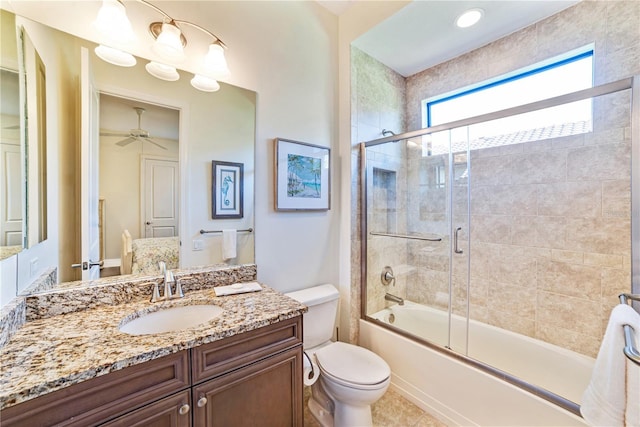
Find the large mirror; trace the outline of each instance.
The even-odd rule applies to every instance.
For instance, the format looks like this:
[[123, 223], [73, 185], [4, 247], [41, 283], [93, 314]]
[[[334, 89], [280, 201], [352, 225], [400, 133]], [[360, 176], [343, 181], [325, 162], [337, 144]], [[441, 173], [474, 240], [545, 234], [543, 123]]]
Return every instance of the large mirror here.
[[24, 186], [24, 158], [21, 144], [20, 107], [21, 103], [19, 90], [20, 82], [18, 68], [18, 54], [14, 14], [0, 10], [1, 27], [0, 58], [0, 159], [0, 260], [14, 255], [22, 250], [24, 245]]
[[[58, 277], [60, 282], [66, 282], [127, 274], [154, 274], [153, 270], [145, 270], [140, 261], [154, 259], [150, 254], [167, 258], [176, 255], [172, 266], [182, 268], [215, 264], [228, 265], [254, 262], [254, 233], [254, 222], [253, 195], [256, 93], [252, 91], [222, 83], [219, 91], [212, 93], [200, 92], [191, 87], [187, 74], [180, 72], [182, 79], [170, 82], [157, 79], [145, 71], [146, 60], [138, 57], [134, 67], [119, 67], [100, 60], [94, 53], [95, 44], [34, 22], [39, 33], [38, 42], [52, 40], [46, 48], [50, 58], [52, 48], [61, 59], [54, 71], [57, 80], [78, 83], [72, 86], [62, 82], [58, 96], [63, 97], [75, 112], [55, 112], [49, 115], [59, 122], [57, 127], [70, 130], [55, 141], [47, 141], [56, 156], [56, 164], [49, 163], [49, 169], [58, 174], [56, 194], [59, 200], [52, 205], [59, 208], [58, 224], [48, 224], [56, 228], [59, 247]], [[242, 163], [244, 167], [243, 191], [244, 195], [243, 218], [212, 220], [212, 161]], [[236, 258], [222, 259], [222, 230], [237, 230]], [[85, 259], [83, 246], [87, 243], [100, 251], [98, 256]], [[91, 264], [102, 264], [98, 276], [87, 277], [83, 272], [91, 269]], [[84, 220], [85, 210], [95, 212], [95, 218], [88, 222]], [[86, 161], [87, 144], [93, 147], [93, 160]], [[86, 80], [92, 94], [87, 97], [83, 93]], [[74, 116], [73, 126], [59, 124]], [[140, 247], [146, 248], [143, 255], [134, 253]], [[95, 189], [86, 200], [87, 187]], [[41, 37], [49, 31], [52, 37]]]

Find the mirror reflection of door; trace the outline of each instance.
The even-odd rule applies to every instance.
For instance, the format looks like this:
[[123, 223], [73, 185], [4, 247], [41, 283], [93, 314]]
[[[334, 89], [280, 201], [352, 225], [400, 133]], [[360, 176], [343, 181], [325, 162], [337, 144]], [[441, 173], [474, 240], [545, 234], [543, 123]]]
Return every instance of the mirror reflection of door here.
[[82, 231], [81, 236], [81, 243], [80, 260], [76, 260], [72, 267], [80, 269], [82, 280], [97, 279], [100, 275], [100, 262], [98, 199], [98, 176], [95, 172], [97, 169], [99, 156], [98, 149], [99, 140], [97, 131], [99, 104], [99, 95], [95, 88], [91, 68], [91, 63], [89, 57], [89, 51], [85, 48], [81, 48], [81, 147], [80, 151], [81, 161], [81, 201], [80, 218]]
[[141, 167], [142, 172], [141, 191], [142, 189], [141, 217], [143, 221], [141, 227], [144, 231], [144, 237], [149, 238], [178, 236], [178, 181], [179, 173], [177, 160], [166, 159], [143, 156]]
[[23, 243], [23, 209], [22, 178], [19, 115], [19, 82], [18, 73], [12, 70], [0, 68], [0, 90], [2, 94], [2, 101], [0, 107], [0, 122], [2, 123], [0, 131], [0, 260], [21, 251]]
[[102, 206], [100, 238], [104, 258], [103, 277], [120, 274], [120, 268], [123, 252], [123, 233], [127, 230], [133, 240], [151, 238], [179, 236], [179, 204], [179, 110], [142, 101], [101, 93], [100, 100], [100, 133], [99, 192]]

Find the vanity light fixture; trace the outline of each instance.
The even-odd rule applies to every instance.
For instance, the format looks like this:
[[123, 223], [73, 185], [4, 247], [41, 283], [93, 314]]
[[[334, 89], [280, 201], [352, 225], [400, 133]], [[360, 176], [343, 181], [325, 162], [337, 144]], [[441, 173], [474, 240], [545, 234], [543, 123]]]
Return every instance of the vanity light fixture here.
[[470, 27], [474, 25], [483, 17], [484, 13], [483, 9], [478, 8], [474, 8], [466, 11], [457, 17], [456, 21], [456, 25], [460, 28], [466, 28]]
[[[152, 22], [149, 26], [149, 31], [154, 40], [151, 49], [163, 62], [151, 61], [145, 67], [148, 72], [155, 77], [169, 81], [174, 81], [180, 78], [175, 66], [185, 59], [184, 49], [188, 41], [183, 33], [182, 27], [188, 26], [203, 32], [212, 39], [207, 51], [200, 62], [199, 68], [191, 81], [192, 86], [199, 90], [209, 92], [217, 91], [220, 87], [217, 80], [229, 78], [230, 74], [224, 54], [226, 46], [217, 36], [199, 25], [188, 21], [174, 19], [159, 8], [145, 0], [134, 0], [153, 9], [164, 17], [161, 22]], [[126, 14], [126, 10], [122, 0], [103, 0], [102, 6], [94, 23], [94, 27], [100, 31], [110, 45], [120, 46], [125, 45], [136, 38]], [[124, 66], [135, 66], [135, 57], [129, 53], [111, 46], [99, 45], [95, 51], [100, 58], [115, 65]]]
[[157, 62], [151, 60], [145, 67], [148, 73], [157, 78], [168, 81], [177, 81], [180, 77], [175, 67]]
[[95, 52], [97, 56], [105, 61], [118, 66], [126, 67], [130, 67], [135, 66], [137, 62], [134, 56], [126, 52], [113, 48], [104, 45], [100, 45], [95, 48]]

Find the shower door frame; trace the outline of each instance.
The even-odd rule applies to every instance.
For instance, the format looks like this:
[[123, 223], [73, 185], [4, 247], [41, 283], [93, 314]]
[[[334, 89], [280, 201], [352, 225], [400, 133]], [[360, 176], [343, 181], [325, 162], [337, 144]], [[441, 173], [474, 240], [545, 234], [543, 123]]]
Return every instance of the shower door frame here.
[[[634, 222], [633, 218], [640, 218], [640, 74], [630, 77], [563, 95], [465, 119], [360, 143], [360, 161], [359, 168], [360, 190], [360, 229], [361, 249], [360, 318], [392, 331], [412, 340], [417, 341], [433, 350], [440, 352], [495, 376], [580, 416], [580, 408], [578, 404], [520, 379], [494, 367], [443, 346], [432, 343], [372, 317], [367, 314], [367, 195], [367, 169], [366, 148], [374, 146], [417, 137], [526, 113], [631, 89], [631, 256], [631, 293], [640, 293], [640, 222]], [[449, 317], [451, 314], [451, 305], [449, 306]]]

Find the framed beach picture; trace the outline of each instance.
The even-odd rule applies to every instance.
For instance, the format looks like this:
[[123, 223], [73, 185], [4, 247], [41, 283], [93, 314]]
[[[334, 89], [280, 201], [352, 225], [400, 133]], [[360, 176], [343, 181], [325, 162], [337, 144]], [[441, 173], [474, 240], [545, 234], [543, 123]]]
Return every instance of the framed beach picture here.
[[298, 210], [330, 210], [330, 149], [328, 148], [301, 142], [278, 138], [275, 141], [275, 167], [276, 171], [275, 188], [275, 207], [277, 211]]
[[212, 161], [212, 219], [235, 219], [243, 217], [243, 164], [230, 162], [216, 161]]

